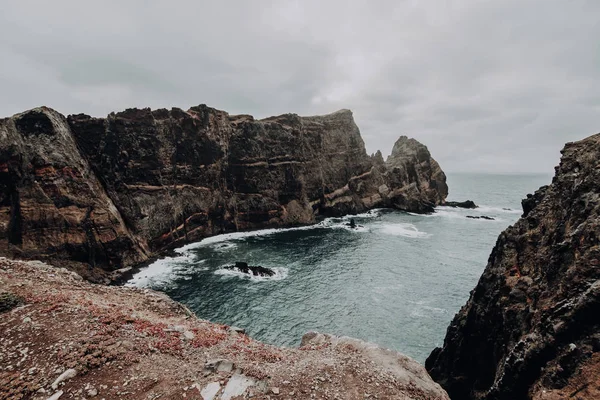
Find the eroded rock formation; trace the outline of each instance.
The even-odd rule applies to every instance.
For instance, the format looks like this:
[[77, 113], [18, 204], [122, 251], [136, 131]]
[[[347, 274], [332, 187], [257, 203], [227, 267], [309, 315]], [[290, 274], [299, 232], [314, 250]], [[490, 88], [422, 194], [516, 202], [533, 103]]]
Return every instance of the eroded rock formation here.
[[0, 121], [0, 249], [2, 254], [35, 258], [50, 255], [72, 261], [95, 265], [107, 266], [138, 263], [146, 259], [149, 252], [129, 231], [115, 205], [106, 193], [85, 159], [81, 155], [74, 137], [64, 116], [48, 108], [39, 108]]
[[490, 256], [487, 267], [467, 303], [455, 317], [448, 329], [443, 347], [433, 351], [425, 364], [429, 372], [455, 399], [519, 399], [600, 398], [600, 163], [600, 133], [581, 141], [567, 144], [551, 185], [543, 187], [523, 201], [523, 214], [520, 220], [501, 234]]
[[236, 116], [202, 105], [185, 111], [174, 108], [170, 110], [131, 109], [96, 119], [82, 114], [65, 117], [44, 106], [0, 121], [0, 184], [3, 188], [0, 200], [0, 253], [11, 256], [34, 257], [60, 257], [110, 270], [133, 265], [160, 251], [223, 232], [314, 223], [320, 217], [362, 212], [375, 207], [391, 207], [412, 212], [428, 212], [445, 200], [447, 189], [444, 174], [425, 146], [404, 136], [397, 141], [390, 157], [384, 162], [381, 153], [369, 158], [351, 112], [343, 110], [324, 116], [305, 117], [289, 114], [259, 120], [247, 115]]

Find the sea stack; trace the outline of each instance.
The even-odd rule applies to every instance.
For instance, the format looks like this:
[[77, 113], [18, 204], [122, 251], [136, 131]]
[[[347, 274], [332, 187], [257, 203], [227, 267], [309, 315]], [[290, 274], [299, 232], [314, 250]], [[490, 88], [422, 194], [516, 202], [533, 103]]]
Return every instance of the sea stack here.
[[600, 398], [600, 167], [600, 133], [581, 141], [567, 144], [562, 152], [562, 158], [551, 184], [543, 187], [523, 201], [523, 214], [519, 221], [500, 234], [484, 272], [466, 305], [457, 314], [448, 329], [443, 347], [435, 349], [425, 364], [432, 377], [444, 387], [453, 399], [519, 399]]

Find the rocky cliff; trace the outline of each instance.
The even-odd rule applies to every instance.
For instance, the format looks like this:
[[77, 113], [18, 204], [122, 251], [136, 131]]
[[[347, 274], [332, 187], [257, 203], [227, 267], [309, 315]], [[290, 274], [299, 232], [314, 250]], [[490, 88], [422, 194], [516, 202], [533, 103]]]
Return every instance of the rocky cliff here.
[[455, 317], [448, 329], [443, 347], [433, 351], [425, 364], [429, 372], [455, 399], [524, 399], [600, 398], [600, 140], [600, 133], [581, 141], [567, 144], [562, 152], [562, 158], [551, 184], [543, 187], [523, 201], [523, 214], [520, 220], [500, 235], [481, 278], [466, 304]]
[[380, 153], [369, 158], [351, 112], [345, 109], [326, 116], [305, 117], [289, 114], [259, 120], [247, 115], [236, 116], [202, 105], [185, 111], [174, 108], [170, 110], [131, 109], [102, 118], [94, 118], [83, 114], [66, 117], [44, 106], [0, 121], [0, 254], [23, 257], [58, 258], [81, 264], [78, 271], [84, 274], [87, 264], [109, 270], [136, 264], [163, 250], [223, 232], [314, 223], [318, 218], [361, 212], [378, 206], [416, 212], [427, 212], [444, 201], [447, 191], [444, 174], [425, 146], [413, 139], [400, 137], [386, 163]]

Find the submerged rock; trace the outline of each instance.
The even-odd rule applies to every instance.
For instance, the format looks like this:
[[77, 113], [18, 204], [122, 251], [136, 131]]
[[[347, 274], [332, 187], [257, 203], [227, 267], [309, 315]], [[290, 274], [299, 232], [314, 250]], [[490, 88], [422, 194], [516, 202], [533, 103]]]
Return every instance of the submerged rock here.
[[522, 201], [524, 216], [500, 235], [478, 284], [466, 304], [455, 317], [448, 329], [443, 347], [435, 349], [427, 359], [426, 366], [432, 377], [444, 387], [453, 399], [553, 399], [564, 398], [597, 399], [600, 395], [600, 251], [600, 133], [581, 141], [567, 144], [562, 152], [562, 158], [551, 184], [543, 187]]
[[478, 207], [474, 202], [470, 200], [466, 200], [466, 201], [459, 202], [453, 201], [447, 201], [441, 204], [445, 206], [458, 208], [473, 209], [478, 208]]
[[244, 262], [236, 262], [235, 265], [229, 266], [225, 266], [224, 268], [229, 270], [233, 270], [247, 274], [255, 276], [267, 276], [269, 277], [275, 275], [275, 273], [272, 269], [260, 266], [250, 266]]
[[466, 218], [475, 219], [493, 220], [496, 220], [493, 217], [487, 216], [486, 215], [478, 216], [467, 215]]

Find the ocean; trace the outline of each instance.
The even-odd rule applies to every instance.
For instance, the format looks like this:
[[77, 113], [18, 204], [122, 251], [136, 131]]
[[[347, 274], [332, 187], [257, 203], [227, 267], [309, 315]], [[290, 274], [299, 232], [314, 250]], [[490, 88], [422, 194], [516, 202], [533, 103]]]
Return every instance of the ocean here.
[[[315, 331], [359, 338], [404, 353], [422, 363], [434, 347], [441, 345], [451, 319], [466, 301], [481, 275], [499, 233], [518, 219], [521, 213], [520, 200], [551, 180], [551, 175], [497, 175], [448, 173], [449, 200], [472, 200], [481, 207], [474, 210], [439, 207], [429, 216], [379, 209], [353, 217], [359, 226], [353, 230], [347, 225], [351, 217], [327, 219], [313, 226], [287, 229], [272, 229], [218, 235], [178, 249], [175, 256], [162, 258], [138, 272], [126, 285], [156, 289], [185, 304], [201, 318], [216, 322], [245, 328], [249, 336], [274, 345], [298, 346], [303, 333]], [[252, 277], [222, 268], [237, 261], [271, 268], [277, 272], [273, 277]], [[468, 216], [490, 216], [495, 220], [469, 219]]]

